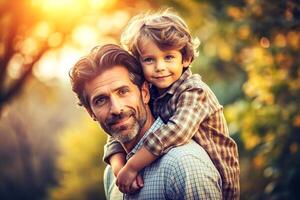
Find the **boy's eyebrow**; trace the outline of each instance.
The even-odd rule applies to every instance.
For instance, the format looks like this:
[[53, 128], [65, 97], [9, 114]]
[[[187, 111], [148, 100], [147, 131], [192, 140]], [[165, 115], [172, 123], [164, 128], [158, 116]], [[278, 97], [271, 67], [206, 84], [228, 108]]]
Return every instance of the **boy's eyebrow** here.
[[[163, 52], [165, 53], [163, 54], [167, 54], [170, 55], [168, 54], [175, 55], [176, 55], [176, 50], [167, 50]], [[155, 56], [151, 54], [140, 54], [141, 59], [142, 58], [153, 57]]]
[[151, 54], [140, 54], [141, 57], [150, 57], [154, 55]]
[[172, 49], [168, 50], [164, 50], [163, 52], [170, 53], [174, 53], [174, 55], [177, 51], [178, 52], [180, 51], [176, 49]]

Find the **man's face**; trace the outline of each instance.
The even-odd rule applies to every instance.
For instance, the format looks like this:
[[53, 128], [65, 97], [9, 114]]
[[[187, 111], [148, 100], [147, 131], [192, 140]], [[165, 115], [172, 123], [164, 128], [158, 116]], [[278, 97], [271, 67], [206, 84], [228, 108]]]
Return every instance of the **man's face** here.
[[104, 71], [99, 76], [85, 83], [85, 88], [91, 108], [92, 113], [91, 114], [94, 119], [98, 121], [103, 129], [109, 134], [124, 144], [129, 142], [136, 138], [145, 124], [147, 116], [145, 105], [149, 101], [144, 98], [145, 89], [140, 90], [130, 79], [128, 70], [122, 66], [114, 66]]

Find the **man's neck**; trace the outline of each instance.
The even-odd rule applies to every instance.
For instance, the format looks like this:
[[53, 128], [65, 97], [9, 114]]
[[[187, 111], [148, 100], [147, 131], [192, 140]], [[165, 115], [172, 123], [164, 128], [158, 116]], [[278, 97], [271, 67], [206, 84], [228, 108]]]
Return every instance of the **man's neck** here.
[[146, 121], [144, 125], [141, 129], [138, 135], [134, 139], [127, 143], [122, 144], [127, 153], [131, 152], [131, 150], [135, 147], [145, 134], [150, 128], [154, 122], [155, 120], [150, 110], [150, 108], [147, 113], [147, 116]]

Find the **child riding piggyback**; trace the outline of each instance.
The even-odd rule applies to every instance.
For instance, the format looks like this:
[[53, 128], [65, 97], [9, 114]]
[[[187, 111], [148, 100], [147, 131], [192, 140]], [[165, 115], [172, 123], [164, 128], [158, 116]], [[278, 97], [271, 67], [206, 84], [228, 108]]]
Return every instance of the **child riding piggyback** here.
[[105, 161], [112, 165], [114, 172], [117, 177], [117, 185], [122, 192], [127, 193], [135, 180], [137, 182], [138, 172], [164, 154], [173, 147], [182, 145], [193, 139], [206, 150], [221, 176], [222, 180], [222, 189], [223, 199], [239, 199], [239, 167], [237, 145], [229, 135], [227, 124], [223, 112], [223, 108], [219, 103], [215, 95], [206, 83], [203, 82], [200, 75], [192, 73], [190, 69], [192, 62], [197, 55], [198, 40], [192, 38], [187, 25], [180, 17], [167, 10], [161, 12], [137, 15], [129, 23], [122, 34], [121, 38], [121, 42], [124, 47], [138, 59], [141, 64], [145, 78], [150, 83], [151, 99], [151, 108], [155, 117], [159, 117], [166, 123], [156, 131], [149, 134], [144, 143], [144, 146], [125, 162], [126, 155], [119, 143], [110, 138], [106, 147], [104, 158]]

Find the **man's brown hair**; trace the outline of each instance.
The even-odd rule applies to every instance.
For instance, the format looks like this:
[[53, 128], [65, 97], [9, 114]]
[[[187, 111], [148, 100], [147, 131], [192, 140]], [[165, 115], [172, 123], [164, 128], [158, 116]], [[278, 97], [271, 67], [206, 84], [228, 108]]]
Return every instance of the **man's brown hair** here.
[[94, 47], [89, 54], [79, 60], [70, 71], [69, 74], [71, 81], [72, 89], [76, 94], [79, 100], [79, 105], [86, 107], [88, 109], [90, 109], [89, 101], [84, 89], [86, 82], [93, 79], [104, 71], [114, 66], [119, 65], [123, 66], [127, 68], [129, 72], [131, 81], [140, 88], [144, 82], [144, 78], [142, 72], [142, 70], [138, 61], [124, 49], [117, 45], [111, 44], [106, 45]]

